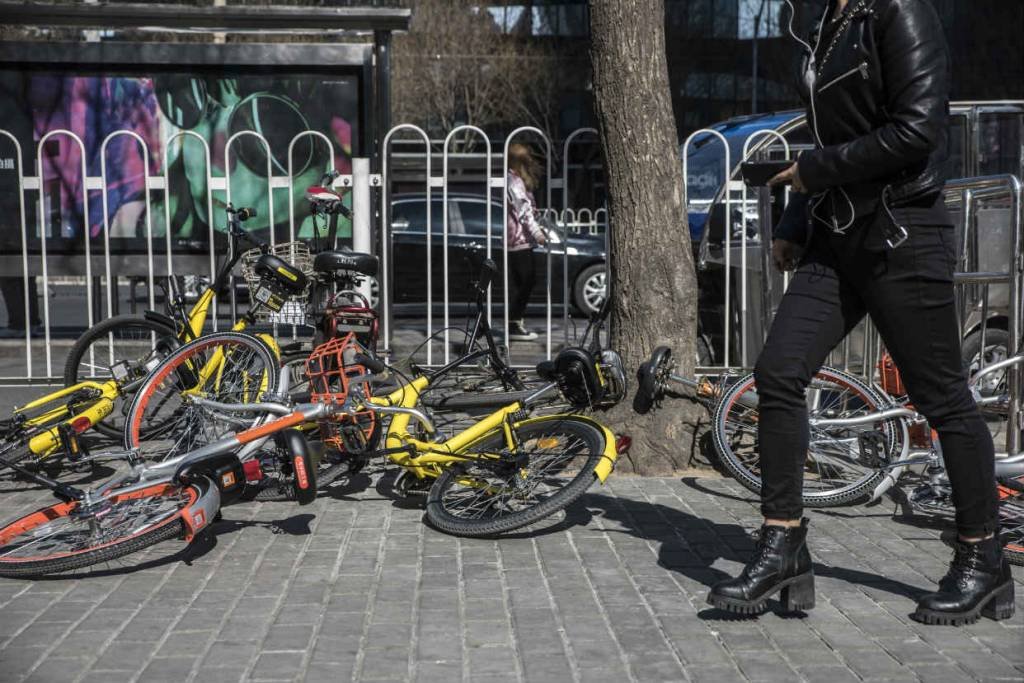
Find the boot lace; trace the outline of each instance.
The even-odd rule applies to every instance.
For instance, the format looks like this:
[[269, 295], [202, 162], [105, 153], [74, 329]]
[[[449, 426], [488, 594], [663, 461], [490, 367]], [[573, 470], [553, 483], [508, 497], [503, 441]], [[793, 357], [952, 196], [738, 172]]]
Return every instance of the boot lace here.
[[961, 588], [965, 587], [968, 582], [973, 570], [982, 568], [983, 562], [980, 553], [974, 545], [963, 543], [957, 543], [954, 548], [954, 556], [944, 580], [952, 583]]
[[751, 536], [755, 538], [757, 542], [748, 567], [760, 567], [764, 565], [772, 551], [772, 547], [768, 540], [771, 533], [779, 533], [776, 531], [770, 530], [766, 528], [762, 528], [751, 533]]

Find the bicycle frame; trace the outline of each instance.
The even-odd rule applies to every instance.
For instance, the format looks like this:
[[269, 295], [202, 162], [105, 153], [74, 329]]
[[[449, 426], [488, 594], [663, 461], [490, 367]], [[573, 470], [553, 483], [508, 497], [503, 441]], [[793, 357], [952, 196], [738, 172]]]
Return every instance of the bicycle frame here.
[[[514, 449], [516, 445], [512, 427], [527, 424], [543, 418], [515, 419], [515, 415], [523, 413], [550, 391], [557, 389], [557, 383], [548, 384], [522, 400], [500, 408], [444, 442], [425, 441], [415, 438], [409, 431], [409, 424], [416, 414], [410, 411], [417, 404], [420, 394], [429, 387], [430, 378], [421, 376], [385, 397], [369, 399], [367, 408], [381, 412], [396, 408], [403, 410], [394, 416], [388, 428], [384, 452], [391, 461], [407, 470], [419, 479], [436, 478], [443, 469], [455, 463], [465, 462], [468, 458], [463, 451], [499, 429], [503, 431], [507, 448]], [[607, 427], [585, 416], [575, 414], [571, 417], [589, 422], [601, 429], [605, 436], [605, 453], [595, 472], [602, 484], [611, 473], [618, 456], [615, 437]], [[426, 431], [433, 432], [432, 426]]]

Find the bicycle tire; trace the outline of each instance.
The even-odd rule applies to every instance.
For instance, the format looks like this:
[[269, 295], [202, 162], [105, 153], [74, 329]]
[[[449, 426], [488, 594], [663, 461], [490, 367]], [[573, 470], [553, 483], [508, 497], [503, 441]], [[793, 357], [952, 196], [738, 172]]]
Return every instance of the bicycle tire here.
[[[249, 353], [256, 364], [256, 370], [266, 382], [264, 393], [276, 393], [279, 379], [279, 365], [276, 355], [267, 343], [253, 335], [236, 332], [220, 332], [201, 337], [177, 349], [164, 359], [137, 390], [128, 411], [123, 436], [123, 446], [130, 449], [140, 448], [143, 440], [140, 436], [143, 419], [156, 420], [154, 413], [164, 408], [171, 399], [153, 404], [153, 410], [148, 410], [159, 389], [171, 397], [180, 389], [174, 385], [180, 375], [194, 372], [192, 367], [205, 362], [203, 355], [215, 347], [241, 348], [243, 352]], [[183, 402], [175, 410], [181, 416], [172, 424], [169, 418], [161, 418], [160, 425], [171, 425], [158, 435], [147, 433], [147, 438], [159, 436], [164, 440], [172, 439], [172, 450], [191, 450], [223, 436], [255, 425], [266, 417], [262, 414], [236, 420], [218, 433], [219, 427], [211, 423], [210, 413], [198, 407], [187, 407]], [[231, 402], [238, 401], [237, 397], [217, 394], [213, 399]], [[247, 384], [246, 399], [253, 388]]]
[[[729, 438], [726, 432], [726, 421], [732, 406], [740, 396], [754, 387], [753, 374], [748, 374], [739, 380], [726, 391], [716, 406], [712, 422], [715, 449], [723, 466], [738, 482], [753, 493], [761, 495], [761, 478], [736, 456], [728, 444]], [[868, 475], [848, 485], [829, 490], [803, 492], [802, 502], [805, 507], [833, 507], [847, 505], [862, 499], [872, 491], [886, 474], [880, 470], [874, 470]], [[823, 378], [827, 381], [852, 388], [866, 404], [876, 410], [888, 403], [876, 390], [849, 374], [827, 367], [816, 373], [815, 378]], [[894, 452], [895, 444], [900, 443], [895, 433], [890, 435], [890, 441], [887, 447], [890, 454]], [[906, 424], [898, 420], [901, 432], [898, 436], [905, 441], [907, 437]]]
[[[76, 341], [70, 350], [66, 360], [63, 374], [65, 388], [86, 380], [105, 381], [110, 378], [94, 378], [80, 375], [81, 363], [94, 343], [106, 344], [109, 334], [116, 330], [136, 330], [155, 333], [157, 337], [169, 339], [169, 348], [177, 345], [177, 334], [175, 330], [159, 322], [142, 317], [129, 315], [121, 315], [105, 319], [87, 329]], [[122, 397], [117, 399], [109, 417], [93, 426], [97, 431], [106, 436], [116, 438], [122, 434], [123, 426], [111, 418], [124, 410], [127, 403]], [[115, 358], [115, 362], [129, 359]]]
[[1011, 565], [1024, 566], [1024, 544], [1015, 542], [1013, 543], [1004, 543], [1004, 553]]
[[12, 578], [38, 576], [75, 570], [127, 556], [164, 541], [185, 536], [185, 527], [180, 511], [200, 497], [197, 485], [177, 486], [167, 483], [154, 485], [134, 494], [121, 494], [112, 491], [105, 497], [115, 505], [120, 501], [139, 500], [148, 496], [138, 494], [153, 491], [149, 497], [172, 490], [179, 490], [188, 493], [188, 502], [150, 528], [138, 531], [129, 536], [104, 543], [96, 547], [68, 553], [58, 553], [51, 557], [30, 557], [22, 559], [12, 559], [4, 553], [11, 540], [17, 538], [17, 534], [40, 528], [43, 524], [62, 519], [70, 519], [72, 512], [79, 506], [77, 502], [56, 504], [31, 513], [0, 528], [0, 577]]
[[1000, 537], [1005, 555], [1010, 563], [1020, 566], [1024, 566], [1024, 477], [1018, 477], [1015, 482], [1005, 481], [1000, 481], [998, 487], [1000, 502], [1000, 520], [1001, 524]]
[[[428, 492], [426, 510], [428, 520], [435, 528], [452, 535], [466, 537], [492, 537], [534, 524], [565, 508], [582, 495], [596, 480], [595, 469], [604, 456], [606, 434], [589, 421], [566, 415], [550, 415], [514, 427], [521, 441], [527, 441], [531, 432], [552, 435], [549, 426], [558, 423], [557, 429], [573, 432], [584, 441], [589, 452], [584, 463], [568, 484], [549, 497], [530, 507], [497, 517], [471, 520], [451, 514], [445, 507], [444, 494], [474, 462], [468, 462], [447, 468], [435, 481]], [[459, 452], [464, 455], [475, 448], [488, 450], [501, 449], [504, 443], [504, 432], [499, 429], [487, 434], [474, 444]]]

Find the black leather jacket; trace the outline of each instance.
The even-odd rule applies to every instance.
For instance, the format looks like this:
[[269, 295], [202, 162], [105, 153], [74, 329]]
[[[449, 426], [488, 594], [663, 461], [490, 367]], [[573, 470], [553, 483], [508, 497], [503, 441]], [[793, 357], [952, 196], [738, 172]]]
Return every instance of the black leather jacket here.
[[[950, 59], [940, 20], [929, 0], [849, 0], [846, 12], [831, 20], [833, 1], [809, 42], [816, 48], [813, 62], [805, 56], [803, 73], [813, 66], [817, 77], [812, 89], [805, 78], [801, 80], [801, 94], [808, 106], [807, 117], [817, 148], [799, 156], [799, 176], [812, 195], [809, 201], [811, 217], [834, 229], [848, 228], [857, 219], [876, 213], [884, 192], [891, 208], [940, 192], [947, 180]], [[793, 212], [789, 211], [776, 236], [799, 240], [795, 232]], [[849, 27], [838, 34], [849, 13]], [[806, 201], [797, 197], [794, 210]]]

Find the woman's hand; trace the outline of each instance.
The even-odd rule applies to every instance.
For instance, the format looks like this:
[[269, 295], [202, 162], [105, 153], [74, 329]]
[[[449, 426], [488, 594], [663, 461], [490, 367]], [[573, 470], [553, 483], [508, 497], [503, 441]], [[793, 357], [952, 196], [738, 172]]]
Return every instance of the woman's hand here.
[[779, 270], [784, 272], [788, 271], [792, 271], [796, 269], [803, 252], [803, 248], [800, 244], [783, 239], [775, 239], [772, 243], [772, 254], [774, 263]]
[[776, 175], [768, 181], [768, 186], [772, 187], [779, 185], [791, 184], [793, 192], [806, 193], [807, 191], [800, 177], [799, 172], [798, 163], [793, 163], [789, 168]]

